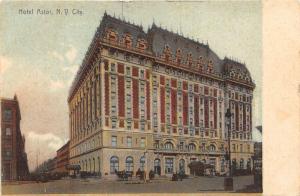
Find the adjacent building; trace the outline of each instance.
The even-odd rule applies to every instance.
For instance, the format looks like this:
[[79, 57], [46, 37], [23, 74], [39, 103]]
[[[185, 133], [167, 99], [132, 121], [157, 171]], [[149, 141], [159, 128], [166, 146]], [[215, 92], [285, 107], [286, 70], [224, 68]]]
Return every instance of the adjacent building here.
[[19, 104], [16, 94], [13, 99], [1, 98], [1, 159], [1, 180], [20, 180], [26, 177], [29, 173], [27, 159], [27, 155], [25, 151], [25, 139], [24, 135], [22, 135], [20, 127], [21, 114], [20, 111]]
[[68, 164], [69, 166], [69, 140], [67, 143], [63, 145], [60, 149], [57, 150], [57, 155], [55, 161], [56, 159], [56, 165], [55, 172], [64, 173], [64, 172], [68, 172], [67, 168], [66, 167]]
[[194, 161], [201, 161], [213, 165], [217, 173], [225, 173], [228, 169], [228, 163], [226, 159], [228, 130], [225, 120], [225, 113], [228, 107], [232, 113], [231, 126], [231, 161], [236, 168], [243, 169], [252, 167], [253, 146], [252, 137], [252, 108], [253, 92], [255, 85], [248, 70], [246, 65], [227, 58], [221, 59], [210, 49], [209, 45], [198, 42], [161, 28], [153, 24], [146, 33], [142, 27], [110, 16], [105, 13], [73, 82], [68, 96], [70, 132], [70, 165], [81, 165], [81, 171], [100, 172], [104, 175], [109, 175], [121, 170], [131, 171], [144, 170], [152, 170], [161, 175], [170, 174], [183, 170], [189, 175], [188, 164]]

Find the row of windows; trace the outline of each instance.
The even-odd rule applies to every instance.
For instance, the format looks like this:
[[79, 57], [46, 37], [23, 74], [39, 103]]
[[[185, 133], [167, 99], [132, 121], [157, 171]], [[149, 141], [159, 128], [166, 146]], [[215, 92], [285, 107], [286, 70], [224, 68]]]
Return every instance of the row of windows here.
[[[112, 136], [111, 139], [111, 146], [113, 147], [117, 147], [118, 143], [117, 140], [117, 136]], [[140, 146], [138, 146], [142, 148], [146, 147], [146, 140], [143, 136], [141, 139], [140, 137]], [[126, 139], [127, 147], [132, 147], [132, 137], [127, 137]], [[138, 139], [136, 137], [136, 144], [138, 143]]]
[[[186, 82], [187, 86], [186, 86], [188, 91], [192, 93], [194, 93], [193, 92], [198, 94], [205, 95], [203, 94], [213, 97], [218, 97], [216, 96], [222, 97], [222, 90], [217, 90], [216, 88], [212, 88], [207, 86], [201, 85], [194, 83], [190, 83]], [[161, 85], [165, 85], [166, 89], [168, 89], [172, 87], [171, 83], [172, 83], [170, 78], [166, 78], [162, 80], [157, 76], [155, 75], [153, 75], [153, 86], [159, 87], [157, 86]], [[184, 82], [176, 79], [176, 84], [175, 82], [176, 88], [177, 90], [181, 90], [186, 87], [182, 86]]]
[[[138, 68], [136, 69], [140, 70], [138, 72], [138, 77], [141, 79], [145, 79], [146, 77], [146, 71], [144, 69]], [[125, 71], [125, 75], [131, 77], [132, 75], [132, 71], [133, 73], [132, 67], [128, 66], [126, 66]], [[111, 63], [110, 67], [110, 71], [113, 73], [117, 73], [116, 66], [116, 64], [115, 63]]]
[[250, 146], [251, 145], [247, 144], [247, 148], [246, 151], [245, 150], [243, 147], [245, 145], [241, 144], [240, 145], [236, 144], [232, 144], [232, 150], [235, 152], [239, 151], [240, 152], [246, 152], [250, 152], [251, 148], [250, 150]]
[[[157, 149], [174, 150], [181, 150], [196, 151], [197, 149], [196, 145], [194, 143], [190, 143], [187, 145], [185, 145], [185, 142], [179, 142], [179, 145], [175, 148], [172, 142], [166, 142], [165, 144], [161, 144], [161, 147], [159, 141], [157, 141], [159, 140], [155, 141], [154, 147]], [[202, 151], [208, 150], [212, 152], [216, 151], [217, 148], [216, 147], [214, 144], [211, 144], [208, 146], [207, 147], [205, 143], [202, 143], [200, 147], [199, 145], [199, 149]], [[224, 145], [222, 144], [220, 148], [220, 150], [224, 150]]]
[[[79, 166], [80, 164], [81, 170], [81, 171], [85, 171], [93, 173], [100, 172], [100, 159], [98, 156], [97, 159], [95, 157], [91, 158], [79, 161], [78, 164]], [[73, 162], [72, 164], [74, 164]], [[97, 168], [96, 166], [97, 164]]]
[[241, 93], [229, 91], [229, 95], [231, 99], [233, 99], [245, 102], [250, 103], [252, 98], [251, 96], [248, 96], [244, 94], [239, 94]]
[[[116, 156], [112, 156], [110, 160], [110, 172], [113, 173], [114, 173], [120, 170], [119, 167], [119, 158]], [[132, 172], [134, 168], [134, 161], [133, 157], [129, 156], [125, 158], [125, 169], [126, 171], [130, 171]], [[146, 160], [144, 156], [142, 156], [139, 161], [139, 169], [140, 171], [144, 171]]]
[[246, 165], [245, 166], [245, 161], [242, 157], [239, 162], [239, 165], [236, 160], [237, 159], [233, 159], [232, 162], [232, 168], [235, 169], [250, 169], [251, 167], [251, 161], [250, 157], [247, 161]]
[[87, 129], [88, 124], [96, 119], [100, 112], [100, 92], [96, 89], [99, 87], [100, 83], [100, 79], [98, 76], [95, 82], [91, 82], [91, 88], [88, 88], [88, 90], [84, 95], [82, 99], [80, 99], [79, 103], [71, 109], [71, 115], [70, 119], [71, 123], [71, 138], [79, 139], [79, 137], [83, 134], [89, 134], [87, 133], [79, 131], [81, 130], [85, 130], [86, 127]]
[[100, 145], [100, 137], [95, 138], [97, 139], [88, 140], [84, 143], [81, 144], [77, 146], [72, 150], [71, 150], [70, 154], [71, 156], [75, 156], [82, 153], [86, 152], [95, 148]]

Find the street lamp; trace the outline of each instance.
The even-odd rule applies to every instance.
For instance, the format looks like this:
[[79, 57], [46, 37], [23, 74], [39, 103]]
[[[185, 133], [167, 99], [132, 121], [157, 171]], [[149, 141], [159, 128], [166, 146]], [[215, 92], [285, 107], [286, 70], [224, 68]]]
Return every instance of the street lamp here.
[[230, 144], [231, 134], [231, 117], [232, 115], [229, 108], [228, 108], [226, 113], [225, 114], [225, 118], [228, 129], [227, 139], [228, 145], [228, 149], [227, 147], [228, 154], [227, 159], [229, 162], [229, 176], [224, 178], [224, 189], [227, 191], [232, 191], [233, 189], [233, 180], [232, 176], [231, 159], [231, 148]]

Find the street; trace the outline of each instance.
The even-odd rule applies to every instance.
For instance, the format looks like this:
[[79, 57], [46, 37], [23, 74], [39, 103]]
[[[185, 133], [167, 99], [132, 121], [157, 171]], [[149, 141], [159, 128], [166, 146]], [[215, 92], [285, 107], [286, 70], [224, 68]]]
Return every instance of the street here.
[[[20, 184], [14, 183], [2, 185], [2, 194], [68, 194], [107, 193], [188, 193], [211, 192], [224, 192], [223, 184], [224, 182], [224, 177], [197, 177], [193, 178], [189, 178], [182, 181], [172, 181], [168, 178], [162, 179], [155, 179], [150, 182], [145, 184], [141, 181], [137, 180], [127, 181], [115, 181], [92, 178], [84, 180], [82, 179], [67, 179], [54, 181], [50, 181], [46, 183], [37, 183], [33, 182]], [[253, 176], [241, 176], [237, 177], [234, 177], [234, 188], [235, 192], [245, 192], [247, 186], [253, 184]]]

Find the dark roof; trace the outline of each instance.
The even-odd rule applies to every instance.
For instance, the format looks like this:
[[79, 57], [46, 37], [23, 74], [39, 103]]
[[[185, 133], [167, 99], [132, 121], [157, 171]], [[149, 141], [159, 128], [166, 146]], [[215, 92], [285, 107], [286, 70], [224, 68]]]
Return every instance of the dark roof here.
[[176, 33], [171, 32], [165, 29], [158, 27], [154, 24], [153, 24], [151, 29], [149, 31], [149, 35], [151, 38], [152, 45], [152, 49], [155, 55], [159, 54], [161, 55], [166, 45], [170, 47], [173, 57], [176, 53], [176, 49], [181, 49], [183, 60], [186, 60], [188, 54], [191, 53], [192, 55], [193, 61], [197, 60], [201, 55], [206, 63], [208, 60], [212, 60], [212, 61], [214, 65], [215, 71], [220, 73], [222, 70], [222, 62], [218, 56], [209, 48], [209, 46], [204, 44], [182, 36]]
[[[204, 44], [194, 40], [184, 37], [183, 36], [158, 27], [154, 23], [147, 33], [146, 33], [141, 25], [137, 25], [118, 18], [112, 17], [105, 12], [101, 22], [89, 47], [70, 89], [68, 101], [69, 100], [77, 85], [85, 70], [89, 65], [88, 59], [92, 54], [93, 48], [97, 47], [98, 41], [104, 38], [107, 29], [112, 28], [118, 35], [118, 39], [122, 38], [125, 33], [129, 33], [132, 37], [132, 46], [135, 47], [139, 38], [145, 39], [148, 43], [147, 52], [154, 57], [162, 55], [166, 45], [168, 45], [171, 50], [173, 59], [177, 49], [181, 48], [183, 61], [185, 62], [189, 53], [191, 53], [194, 63], [201, 56], [205, 62], [205, 66], [207, 66], [210, 59], [213, 64], [213, 68], [216, 73], [221, 73], [223, 76], [228, 77], [234, 80], [242, 80], [246, 81], [254, 86], [250, 73], [245, 64], [240, 63], [226, 57], [223, 60], [219, 58], [215, 52], [210, 49], [208, 44]], [[233, 72], [235, 74], [229, 74]]]
[[148, 39], [147, 35], [143, 30], [142, 26], [141, 26], [127, 22], [124, 20], [118, 19], [109, 15], [108, 15], [105, 13], [102, 19], [101, 25], [100, 26], [100, 30], [99, 34], [102, 39], [105, 35], [106, 30], [110, 28], [114, 29], [118, 34], [118, 38], [122, 38], [124, 34], [129, 33], [132, 37], [132, 41], [133, 41], [132, 45], [135, 46], [136, 46], [138, 37], [139, 38], [142, 38], [146, 40]]

